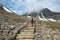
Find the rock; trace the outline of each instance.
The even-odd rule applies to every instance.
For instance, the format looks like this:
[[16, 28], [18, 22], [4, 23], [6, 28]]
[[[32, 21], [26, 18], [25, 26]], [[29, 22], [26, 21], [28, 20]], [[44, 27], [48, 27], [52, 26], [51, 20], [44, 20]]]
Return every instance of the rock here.
[[9, 25], [9, 26], [12, 31], [15, 27], [15, 25]]

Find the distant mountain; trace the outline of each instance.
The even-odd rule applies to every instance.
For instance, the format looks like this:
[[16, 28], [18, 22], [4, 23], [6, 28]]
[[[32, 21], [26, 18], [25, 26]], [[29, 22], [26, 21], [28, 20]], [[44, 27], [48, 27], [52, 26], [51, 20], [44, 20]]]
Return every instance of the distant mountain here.
[[40, 10], [40, 12], [38, 12], [40, 13], [34, 12], [23, 14], [23, 16], [28, 16], [33, 17], [37, 17], [41, 20], [50, 21], [59, 21], [60, 19], [60, 13], [58, 12], [53, 12], [51, 11], [47, 8]]
[[23, 14], [23, 16], [27, 16], [36, 17], [37, 16], [37, 12], [32, 12], [29, 14], [30, 13]]
[[53, 12], [46, 8], [41, 11], [43, 14], [45, 18], [52, 18], [56, 20], [60, 20], [60, 13], [58, 12]]
[[41, 15], [41, 12], [45, 14], [46, 13], [51, 13], [51, 11], [47, 8], [40, 10], [40, 12], [39, 13], [35, 12], [28, 13], [28, 12], [22, 15], [25, 16], [29, 16], [27, 15], [34, 17], [39, 16], [37, 15]]

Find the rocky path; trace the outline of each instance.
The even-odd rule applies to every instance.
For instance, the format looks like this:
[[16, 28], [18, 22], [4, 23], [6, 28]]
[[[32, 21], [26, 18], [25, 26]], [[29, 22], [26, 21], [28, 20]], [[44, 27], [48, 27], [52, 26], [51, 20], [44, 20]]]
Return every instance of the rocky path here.
[[46, 24], [42, 22], [43, 23], [37, 23], [39, 22], [35, 23], [34, 23], [32, 27], [30, 23], [21, 24], [23, 23], [19, 24], [14, 23], [16, 24], [13, 23], [13, 24], [6, 23], [3, 25], [4, 24], [0, 25], [0, 40], [60, 40], [60, 30], [57, 29], [53, 30], [53, 29], [48, 27], [48, 25], [46, 25]]
[[26, 27], [19, 31], [21, 32], [18, 34], [17, 35], [16, 40], [33, 40], [35, 35], [34, 31], [35, 27], [36, 26], [31, 26], [31, 24], [28, 24]]
[[43, 22], [39, 24], [38, 22], [34, 24], [37, 24], [32, 27], [30, 24], [23, 29], [19, 31], [21, 32], [18, 34], [17, 35], [16, 40], [60, 40], [60, 33], [58, 29], [54, 30], [53, 29], [48, 27], [49, 26], [44, 23]]

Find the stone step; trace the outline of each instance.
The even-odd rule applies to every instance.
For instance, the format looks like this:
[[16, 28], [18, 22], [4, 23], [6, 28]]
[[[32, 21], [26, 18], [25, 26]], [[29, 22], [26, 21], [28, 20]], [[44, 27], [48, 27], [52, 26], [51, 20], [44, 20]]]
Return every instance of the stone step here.
[[[35, 30], [33, 29], [24, 29], [27, 30]], [[25, 30], [20, 30], [23, 31]]]
[[27, 34], [33, 34], [33, 32], [29, 33], [25, 32], [19, 34], [24, 34], [22, 35]]
[[34, 29], [24, 29], [26, 30], [21, 30], [21, 32], [28, 31], [34, 31]]
[[29, 30], [34, 30], [34, 28], [26, 28], [20, 31]]
[[36, 27], [27, 27], [29, 28], [33, 28], [34, 29]]
[[27, 31], [32, 32], [35, 30], [33, 29], [31, 29], [29, 30], [21, 30], [21, 32], [29, 32]]
[[34, 28], [25, 28], [27, 29], [22, 29], [25, 30], [34, 30]]
[[22, 32], [34, 32], [34, 30], [21, 30], [23, 31], [19, 31]]
[[21, 38], [16, 40], [34, 40], [30, 38], [24, 39], [26, 38]]
[[34, 33], [34, 29], [35, 27], [28, 26], [28, 27], [23, 28], [25, 29], [20, 30], [20, 34], [17, 34], [17, 38], [16, 36], [17, 40], [33, 40], [35, 34]]
[[17, 39], [22, 38], [32, 38], [30, 39], [34, 38], [34, 34], [33, 36], [18, 36]]
[[35, 31], [22, 31], [19, 33], [33, 33]]
[[33, 34], [17, 34], [17, 36], [21, 35], [25, 35], [23, 36], [28, 35], [35, 35]]
[[21, 36], [17, 36], [21, 38], [22, 37], [29, 37], [27, 38], [32, 37], [34, 37], [34, 35], [19, 35]]

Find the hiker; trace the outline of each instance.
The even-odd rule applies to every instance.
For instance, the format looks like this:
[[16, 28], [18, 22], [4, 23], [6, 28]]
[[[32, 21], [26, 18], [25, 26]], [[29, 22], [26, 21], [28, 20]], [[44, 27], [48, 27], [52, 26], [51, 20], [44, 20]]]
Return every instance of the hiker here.
[[33, 25], [33, 19], [32, 17], [31, 21], [32, 27]]

